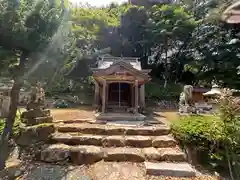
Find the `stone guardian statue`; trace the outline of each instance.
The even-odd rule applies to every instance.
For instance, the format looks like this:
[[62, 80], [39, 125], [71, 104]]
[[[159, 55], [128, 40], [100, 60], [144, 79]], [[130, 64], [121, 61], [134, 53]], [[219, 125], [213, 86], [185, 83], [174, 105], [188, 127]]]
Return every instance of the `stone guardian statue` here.
[[38, 82], [36, 85], [31, 88], [30, 95], [30, 100], [27, 105], [27, 110], [34, 109], [38, 109], [41, 107], [39, 106], [44, 106], [45, 100], [45, 92], [43, 88], [42, 88], [40, 83]]
[[192, 98], [193, 86], [189, 85], [185, 85], [183, 89], [183, 91], [180, 95], [179, 102], [179, 112], [182, 113], [187, 113], [192, 112]]

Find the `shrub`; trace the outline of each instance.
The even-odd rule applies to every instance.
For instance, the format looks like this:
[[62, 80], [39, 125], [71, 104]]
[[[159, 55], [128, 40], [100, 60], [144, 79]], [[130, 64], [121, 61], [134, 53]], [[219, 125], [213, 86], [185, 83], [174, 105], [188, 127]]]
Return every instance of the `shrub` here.
[[195, 146], [199, 146], [203, 148], [206, 148], [209, 144], [209, 142], [219, 141], [222, 138], [223, 134], [222, 135], [223, 129], [222, 131], [223, 124], [218, 117], [214, 116], [186, 116], [182, 117], [178, 120], [174, 121], [172, 125], [172, 132], [176, 138], [185, 144], [190, 144]]
[[187, 116], [183, 117], [178, 120], [173, 122], [172, 127], [172, 131], [174, 135], [181, 143], [193, 146], [198, 150], [205, 150], [210, 158], [215, 162], [218, 167], [222, 167], [229, 170], [229, 173], [232, 179], [240, 179], [240, 175], [238, 174], [240, 169], [240, 119], [239, 115], [240, 107], [240, 100], [230, 96], [228, 90], [218, 99], [219, 107], [219, 112], [217, 116]]
[[[20, 116], [20, 113], [17, 113], [17, 114], [13, 128], [13, 136], [15, 136], [19, 134], [19, 131], [20, 129], [19, 130], [21, 122]], [[0, 119], [0, 133], [1, 135], [4, 129], [5, 124], [4, 119]]]

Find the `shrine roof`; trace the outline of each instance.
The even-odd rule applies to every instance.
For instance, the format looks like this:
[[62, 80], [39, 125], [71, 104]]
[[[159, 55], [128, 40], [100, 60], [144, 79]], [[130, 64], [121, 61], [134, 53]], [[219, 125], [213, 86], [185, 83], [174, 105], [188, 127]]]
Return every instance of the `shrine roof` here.
[[101, 69], [106, 69], [108, 68], [115, 63], [122, 62], [123, 62], [132, 66], [133, 68], [141, 71], [142, 69], [141, 64], [138, 60], [138, 58], [126, 57], [117, 57], [107, 56], [103, 56], [103, 58], [102, 56], [98, 62], [98, 67], [96, 68]]
[[[105, 69], [111, 66], [114, 62], [115, 61], [99, 61], [98, 64], [98, 69]], [[139, 62], [126, 62], [129, 63], [131, 65], [132, 65], [133, 68], [138, 70], [142, 70], [141, 65], [141, 63]]]
[[139, 60], [139, 58], [127, 57], [116, 57], [109, 55], [105, 55], [95, 59], [88, 59], [86, 58], [81, 60], [74, 64], [71, 70], [67, 73], [66, 77], [70, 78], [71, 79], [78, 79], [81, 77], [86, 77], [90, 76], [93, 72], [103, 72], [108, 69], [115, 65], [119, 65], [124, 67], [133, 72], [133, 73], [142, 74], [147, 74], [151, 71], [148, 69], [142, 69], [141, 64]]

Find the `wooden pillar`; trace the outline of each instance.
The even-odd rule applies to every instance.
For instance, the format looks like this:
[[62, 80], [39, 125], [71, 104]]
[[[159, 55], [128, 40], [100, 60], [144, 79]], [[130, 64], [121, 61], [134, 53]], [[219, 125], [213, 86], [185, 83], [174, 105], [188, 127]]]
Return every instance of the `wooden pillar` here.
[[135, 93], [135, 88], [134, 84], [135, 83], [131, 84], [131, 108], [135, 108], [135, 99], [134, 101], [135, 97], [134, 95], [135, 95], [134, 91]]
[[140, 89], [140, 94], [141, 104], [142, 108], [145, 108], [145, 85], [143, 84]]
[[99, 106], [99, 85], [95, 80], [95, 88], [94, 101], [94, 105], [97, 109]]
[[103, 87], [102, 100], [102, 113], [106, 112], [105, 111], [106, 105], [106, 81], [105, 79], [103, 83]]
[[135, 80], [135, 112], [138, 113], [138, 105], [139, 107], [138, 100], [139, 98], [137, 97], [139, 97], [138, 93], [139, 95], [138, 90], [138, 80]]
[[110, 83], [106, 82], [106, 98], [105, 105], [106, 103], [105, 108], [109, 107], [108, 106], [109, 92], [109, 84]]

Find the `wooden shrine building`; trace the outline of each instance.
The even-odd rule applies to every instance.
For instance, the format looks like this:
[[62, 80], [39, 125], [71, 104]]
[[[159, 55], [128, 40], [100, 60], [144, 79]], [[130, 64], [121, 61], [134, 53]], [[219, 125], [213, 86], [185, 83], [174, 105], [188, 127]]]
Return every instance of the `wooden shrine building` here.
[[95, 84], [95, 95], [94, 102], [96, 106], [102, 113], [111, 112], [118, 112], [130, 111], [138, 114], [139, 108], [145, 108], [145, 91], [144, 84], [150, 80], [148, 73], [151, 71], [149, 70], [142, 70], [141, 65], [137, 58], [119, 57], [106, 57], [102, 56], [98, 62], [97, 68], [92, 68], [92, 71]]

